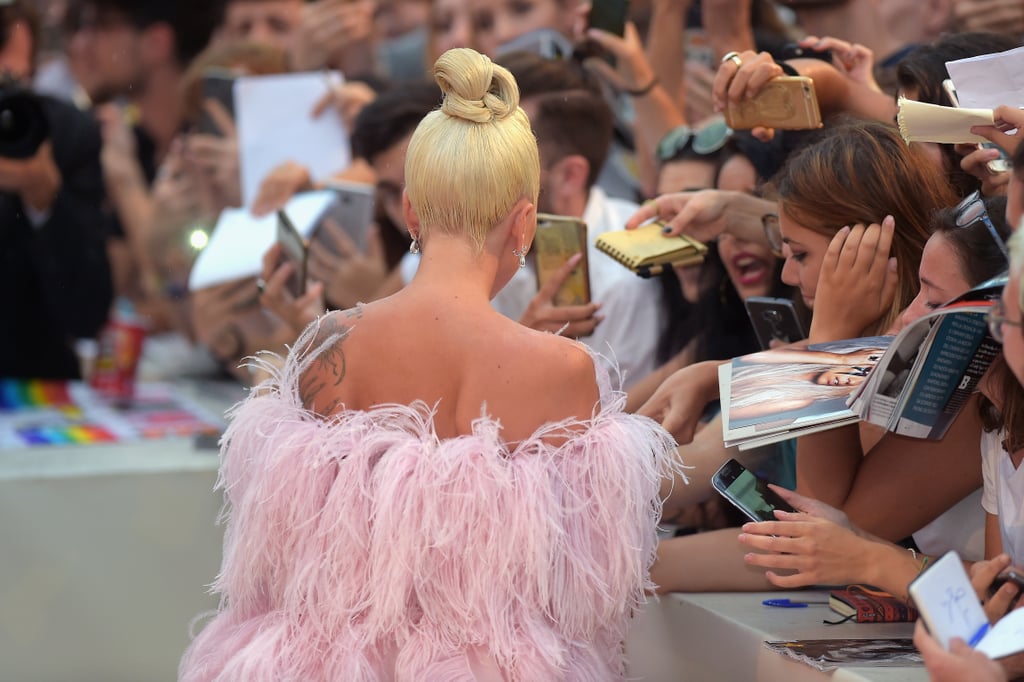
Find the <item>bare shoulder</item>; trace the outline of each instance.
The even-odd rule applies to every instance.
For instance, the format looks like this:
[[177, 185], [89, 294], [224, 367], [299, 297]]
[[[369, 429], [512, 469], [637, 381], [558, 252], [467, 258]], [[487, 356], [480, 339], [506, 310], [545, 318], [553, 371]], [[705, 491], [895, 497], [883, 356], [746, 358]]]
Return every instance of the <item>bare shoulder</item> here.
[[361, 305], [348, 310], [333, 312], [319, 319], [306, 347], [315, 354], [312, 361], [299, 378], [299, 397], [304, 407], [322, 416], [334, 414], [342, 405], [342, 387], [348, 371], [346, 354], [351, 350], [352, 341], [349, 336], [357, 321], [362, 318], [363, 310]]
[[531, 355], [530, 362], [534, 364], [531, 373], [533, 379], [540, 388], [537, 394], [544, 396], [544, 407], [551, 412], [551, 419], [570, 418], [587, 419], [592, 415], [599, 398], [599, 392], [594, 361], [590, 353], [581, 343], [561, 337], [546, 334], [542, 344], [538, 344], [539, 351]]

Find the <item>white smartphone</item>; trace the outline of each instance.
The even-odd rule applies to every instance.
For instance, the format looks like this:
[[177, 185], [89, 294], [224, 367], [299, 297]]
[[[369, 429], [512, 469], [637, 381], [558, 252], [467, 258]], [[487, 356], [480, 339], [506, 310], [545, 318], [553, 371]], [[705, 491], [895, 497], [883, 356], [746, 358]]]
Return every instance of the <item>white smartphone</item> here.
[[[986, 163], [987, 167], [992, 173], [1002, 173], [1010, 171], [1010, 163], [1009, 158], [1005, 152], [996, 145], [990, 142], [978, 144], [978, 148], [989, 149], [996, 149], [999, 153], [1000, 157]], [[943, 88], [950, 100], [953, 107], [959, 108], [960, 106], [958, 97], [952, 80], [947, 78], [942, 81]]]
[[773, 512], [777, 509], [791, 512], [796, 511], [775, 492], [769, 488], [767, 483], [734, 459], [730, 459], [712, 476], [712, 485], [718, 492], [753, 521], [773, 521], [777, 520]]

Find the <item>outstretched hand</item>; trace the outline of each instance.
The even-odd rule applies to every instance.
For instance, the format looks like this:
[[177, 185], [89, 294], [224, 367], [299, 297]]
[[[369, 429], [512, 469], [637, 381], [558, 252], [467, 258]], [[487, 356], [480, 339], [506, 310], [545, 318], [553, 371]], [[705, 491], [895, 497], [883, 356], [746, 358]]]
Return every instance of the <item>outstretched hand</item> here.
[[757, 551], [744, 556], [748, 564], [768, 569], [765, 576], [774, 585], [789, 589], [819, 584], [844, 584], [858, 582], [861, 578], [857, 563], [853, 560], [861, 544], [869, 541], [861, 532], [853, 527], [843, 512], [824, 503], [771, 484], [772, 489], [785, 499], [798, 512], [775, 511], [776, 521], [751, 522], [745, 524], [738, 539], [743, 544]]
[[824, 257], [814, 296], [815, 302], [809, 340], [815, 343], [863, 336], [864, 330], [877, 322], [891, 309], [897, 286], [897, 258], [889, 256], [895, 227], [893, 216], [886, 216], [880, 225], [844, 227], [833, 238]]
[[1012, 156], [1024, 134], [1024, 110], [1006, 105], [1002, 105], [993, 110], [994, 123], [990, 126], [971, 126], [971, 132], [984, 138], [996, 144], [1007, 154]]
[[557, 293], [580, 262], [582, 254], [577, 253], [562, 265], [544, 284], [531, 301], [520, 320], [521, 324], [537, 330], [557, 333], [573, 338], [589, 336], [604, 318], [596, 314], [600, 307], [599, 303], [591, 303], [583, 305], [563, 306], [555, 306], [554, 299]]
[[653, 218], [666, 222], [663, 230], [666, 235], [674, 236], [684, 233], [702, 242], [712, 241], [725, 231], [726, 227], [725, 213], [728, 202], [727, 194], [718, 190], [703, 190], [695, 192], [681, 192], [662, 195], [656, 199], [645, 203], [626, 223], [626, 229], [634, 229]]
[[289, 327], [293, 338], [297, 337], [305, 327], [325, 312], [323, 299], [324, 286], [320, 281], [309, 285], [305, 293], [297, 298], [288, 290], [287, 283], [294, 270], [294, 265], [288, 262], [281, 263], [282, 252], [280, 244], [275, 243], [264, 254], [262, 264], [263, 289], [259, 293], [259, 305], [273, 313]]
[[637, 410], [638, 414], [655, 419], [682, 445], [692, 442], [701, 418], [708, 403], [718, 398], [719, 391], [718, 376], [719, 361], [706, 361], [689, 365], [675, 372], [660, 385], [648, 401]]

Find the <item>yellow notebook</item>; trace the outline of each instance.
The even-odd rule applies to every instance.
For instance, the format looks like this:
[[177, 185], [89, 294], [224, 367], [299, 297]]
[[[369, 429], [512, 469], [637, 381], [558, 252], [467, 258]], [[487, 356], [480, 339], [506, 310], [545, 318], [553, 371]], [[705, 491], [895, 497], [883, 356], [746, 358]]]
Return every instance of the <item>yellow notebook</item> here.
[[673, 236], [666, 236], [662, 233], [663, 223], [653, 223], [633, 230], [628, 230], [609, 232], [600, 235], [596, 241], [597, 248], [637, 274], [649, 276], [660, 272], [660, 266], [692, 265], [701, 263], [708, 249], [705, 245], [685, 235]]

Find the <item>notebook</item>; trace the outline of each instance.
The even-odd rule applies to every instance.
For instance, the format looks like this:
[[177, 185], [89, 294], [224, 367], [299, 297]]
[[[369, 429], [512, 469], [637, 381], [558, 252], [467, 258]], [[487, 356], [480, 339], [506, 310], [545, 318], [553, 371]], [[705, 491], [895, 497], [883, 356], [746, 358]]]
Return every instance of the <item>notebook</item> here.
[[685, 235], [667, 236], [662, 233], [663, 224], [657, 222], [632, 230], [614, 231], [601, 234], [596, 241], [597, 248], [628, 268], [642, 275], [659, 274], [661, 266], [680, 266], [693, 265], [701, 263], [708, 249], [705, 245]]
[[851, 585], [844, 589], [831, 590], [829, 597], [829, 608], [843, 617], [842, 623], [850, 619], [858, 623], [873, 622], [907, 622], [917, 620], [917, 610], [911, 605], [907, 604], [890, 593], [874, 589], [861, 585]]

